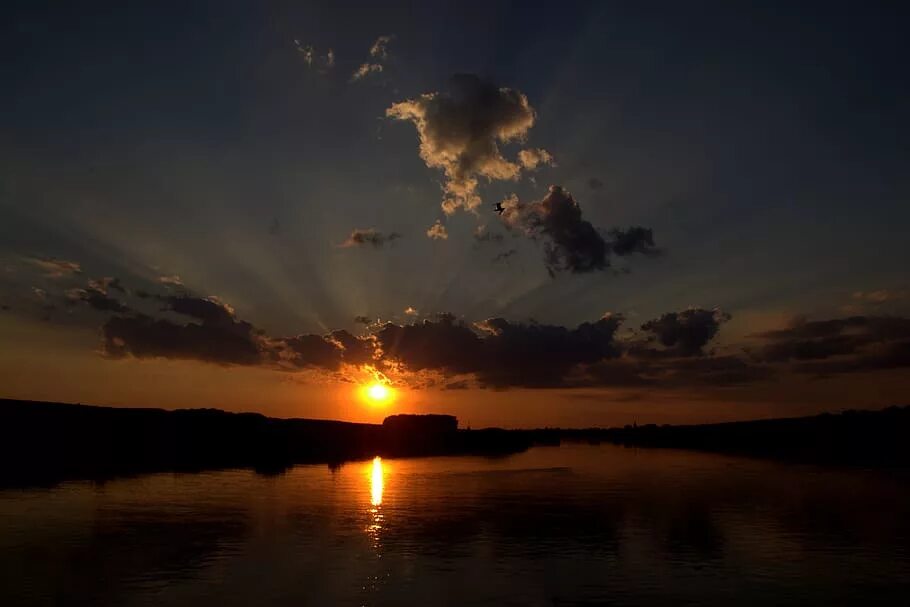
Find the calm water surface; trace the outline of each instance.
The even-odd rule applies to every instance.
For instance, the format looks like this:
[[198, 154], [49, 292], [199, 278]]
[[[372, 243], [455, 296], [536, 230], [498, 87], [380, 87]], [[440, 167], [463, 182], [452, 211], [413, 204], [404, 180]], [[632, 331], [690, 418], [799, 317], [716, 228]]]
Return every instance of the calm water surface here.
[[0, 490], [0, 605], [459, 605], [663, 605], [667, 604], [754, 605], [906, 604], [910, 584], [910, 483], [896, 476], [867, 471], [826, 469], [681, 451], [572, 445], [538, 449], [506, 458], [452, 457], [356, 462], [331, 470], [325, 466], [300, 466], [283, 475], [267, 477], [245, 470], [194, 474], [161, 474], [99, 483], [75, 482], [40, 490]]

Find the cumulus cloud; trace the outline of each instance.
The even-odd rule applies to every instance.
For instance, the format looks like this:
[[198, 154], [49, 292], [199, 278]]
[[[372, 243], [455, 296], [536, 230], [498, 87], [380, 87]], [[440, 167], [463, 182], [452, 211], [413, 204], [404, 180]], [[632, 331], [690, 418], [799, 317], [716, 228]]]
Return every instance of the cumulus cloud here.
[[609, 253], [606, 241], [590, 222], [582, 218], [581, 208], [572, 196], [560, 186], [551, 186], [548, 193], [540, 202], [522, 203], [513, 195], [501, 203], [505, 209], [500, 218], [508, 228], [518, 229], [528, 236], [543, 241], [546, 267], [551, 274], [563, 270], [580, 273], [602, 270], [609, 266]]
[[52, 278], [59, 278], [76, 274], [81, 274], [82, 270], [80, 264], [76, 262], [49, 257], [30, 257], [26, 259], [34, 265], [44, 271], [45, 277]]
[[440, 222], [442, 221], [438, 220], [426, 231], [426, 236], [433, 240], [448, 240], [448, 233], [445, 226]]
[[610, 266], [610, 254], [621, 256], [634, 253], [657, 254], [652, 231], [641, 227], [633, 227], [626, 230], [612, 230], [609, 241], [588, 221], [583, 218], [581, 207], [571, 194], [560, 186], [552, 185], [543, 200], [527, 203], [522, 202], [514, 194], [502, 201], [503, 213], [499, 216], [505, 226], [543, 243], [546, 267], [552, 276], [561, 271], [580, 273], [604, 270]]
[[375, 248], [380, 248], [387, 243], [390, 243], [402, 237], [402, 235], [396, 232], [385, 234], [372, 228], [366, 229], [354, 229], [348, 237], [338, 247], [345, 248], [359, 247], [365, 245], [371, 245]]
[[709, 310], [698, 308], [691, 308], [678, 312], [671, 312], [642, 324], [641, 329], [664, 347], [663, 353], [681, 356], [689, 356], [702, 355], [704, 346], [712, 340], [720, 329], [721, 324], [730, 320], [730, 315], [717, 309]]
[[553, 157], [547, 150], [540, 148], [532, 149], [521, 150], [518, 155], [519, 161], [522, 167], [527, 170], [534, 170], [540, 165], [553, 165]]
[[593, 323], [585, 323], [574, 329], [550, 325], [513, 323], [497, 317], [471, 326], [455, 320], [451, 315], [442, 315], [435, 319], [409, 325], [387, 324], [376, 333], [376, 339], [385, 356], [404, 365], [410, 371], [432, 371], [455, 375], [473, 374], [481, 385], [495, 387], [563, 385], [573, 367], [583, 363], [589, 363], [618, 354], [612, 339], [620, 322], [620, 317], [605, 317]]
[[383, 323], [359, 315], [354, 321], [364, 326], [364, 335], [336, 329], [327, 333], [274, 337], [241, 318], [228, 303], [216, 297], [199, 297], [185, 293], [149, 296], [162, 306], [157, 313], [132, 309], [110, 295], [126, 291], [115, 278], [106, 277], [89, 281], [86, 287], [66, 290], [67, 301], [110, 314], [102, 329], [104, 353], [110, 357], [190, 359], [223, 365], [252, 365], [288, 371], [315, 371], [342, 381], [368, 371], [410, 385], [453, 385], [506, 389], [516, 387], [636, 387], [671, 388], [707, 386], [737, 386], [773, 378], [776, 374], [792, 371], [820, 376], [910, 367], [910, 319], [885, 316], [856, 316], [816, 321], [798, 319], [787, 327], [750, 336], [759, 343], [743, 353], [717, 355], [710, 345], [731, 315], [716, 309], [695, 308], [665, 313], [640, 325], [638, 333], [620, 335], [623, 315], [613, 314], [574, 327], [492, 318], [471, 324], [444, 313], [422, 321], [413, 306], [403, 310], [410, 324]]
[[[470, 211], [476, 209], [482, 201], [477, 191], [478, 179], [482, 177], [492, 180], [513, 180], [519, 176], [522, 165], [506, 158], [499, 149], [502, 144], [524, 140], [535, 121], [535, 113], [524, 93], [514, 89], [497, 86], [472, 74], [460, 74], [453, 77], [449, 91], [427, 93], [415, 98], [393, 104], [386, 112], [387, 117], [414, 123], [418, 133], [420, 156], [429, 167], [443, 170], [445, 177], [442, 208], [448, 215], [460, 208]], [[540, 155], [538, 150], [529, 153]]]

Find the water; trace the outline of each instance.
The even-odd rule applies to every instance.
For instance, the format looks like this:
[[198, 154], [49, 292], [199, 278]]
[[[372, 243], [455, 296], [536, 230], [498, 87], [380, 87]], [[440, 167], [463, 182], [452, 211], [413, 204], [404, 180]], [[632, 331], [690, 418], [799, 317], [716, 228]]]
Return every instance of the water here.
[[537, 449], [505, 458], [455, 457], [354, 462], [331, 471], [327, 466], [303, 466], [271, 478], [244, 470], [191, 474], [158, 474], [103, 483], [71, 482], [49, 489], [0, 491], [0, 605], [395, 605], [711, 605], [904, 604], [910, 585], [910, 483], [900, 477], [872, 471], [827, 469], [674, 450], [639, 450], [610, 446], [574, 445]]

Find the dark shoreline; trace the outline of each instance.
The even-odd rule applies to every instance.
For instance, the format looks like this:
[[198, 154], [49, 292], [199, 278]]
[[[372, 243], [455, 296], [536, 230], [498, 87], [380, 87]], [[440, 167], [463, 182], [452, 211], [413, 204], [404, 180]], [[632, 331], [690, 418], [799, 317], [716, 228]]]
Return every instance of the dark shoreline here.
[[382, 425], [323, 420], [270, 418], [256, 413], [230, 413], [214, 409], [135, 409], [0, 399], [0, 486], [51, 485], [69, 479], [99, 480], [152, 472], [250, 468], [264, 474], [277, 474], [296, 464], [326, 463], [331, 466], [375, 456], [398, 457], [471, 454], [497, 456], [520, 452], [536, 445], [558, 445], [562, 442], [606, 442], [625, 446], [679, 448], [811, 463], [898, 468], [910, 468], [910, 407], [893, 407], [880, 411], [853, 411], [807, 417], [681, 426], [627, 426], [620, 428], [509, 430], [495, 428], [476, 430], [458, 429], [455, 417], [444, 415], [404, 415], [388, 417]]

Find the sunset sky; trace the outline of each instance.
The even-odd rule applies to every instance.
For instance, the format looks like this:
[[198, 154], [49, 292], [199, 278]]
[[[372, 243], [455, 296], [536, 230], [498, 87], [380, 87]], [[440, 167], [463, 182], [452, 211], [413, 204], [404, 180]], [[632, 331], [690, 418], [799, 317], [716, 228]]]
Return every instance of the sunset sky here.
[[[78, 4], [13, 3], [0, 22], [0, 340], [0, 397], [129, 406], [212, 407], [271, 415], [375, 421], [396, 412], [446, 412], [473, 426], [580, 426], [743, 419], [906, 404], [910, 378], [910, 201], [907, 38], [900, 19], [877, 3], [729, 6], [725, 3], [677, 3], [676, 8], [563, 2], [551, 5], [486, 1], [353, 6], [340, 3]], [[363, 386], [388, 385], [393, 398], [365, 399]]]

